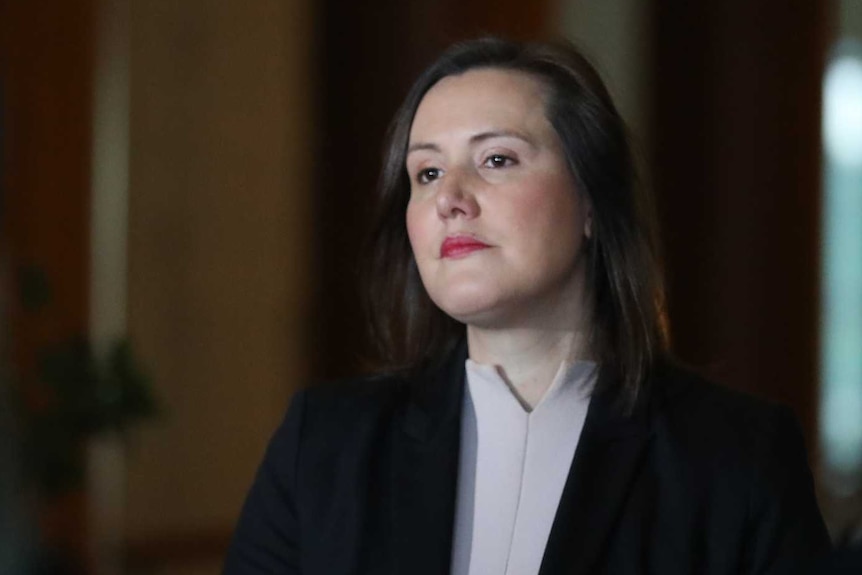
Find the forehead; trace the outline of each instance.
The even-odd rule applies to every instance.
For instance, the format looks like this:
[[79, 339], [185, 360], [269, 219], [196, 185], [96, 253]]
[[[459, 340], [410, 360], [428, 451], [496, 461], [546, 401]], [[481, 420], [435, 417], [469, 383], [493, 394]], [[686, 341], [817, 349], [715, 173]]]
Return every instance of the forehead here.
[[431, 138], [437, 135], [463, 131], [467, 133], [478, 130], [495, 129], [533, 129], [542, 130], [551, 128], [545, 117], [545, 107], [547, 90], [541, 81], [526, 72], [492, 68], [481, 68], [443, 78], [430, 88], [421, 101], [414, 116], [410, 134], [410, 141]]

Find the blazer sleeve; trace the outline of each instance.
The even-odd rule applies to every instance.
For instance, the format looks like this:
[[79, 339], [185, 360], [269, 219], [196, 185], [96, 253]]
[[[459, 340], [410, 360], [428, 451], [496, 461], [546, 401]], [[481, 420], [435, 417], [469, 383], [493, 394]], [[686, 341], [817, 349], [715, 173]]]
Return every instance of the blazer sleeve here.
[[752, 480], [748, 509], [750, 532], [745, 542], [747, 568], [744, 573], [776, 575], [797, 569], [801, 563], [823, 555], [831, 549], [831, 543], [817, 504], [803, 438], [798, 425], [788, 410], [780, 408], [776, 413], [773, 425], [766, 429], [756, 450], [762, 462]]
[[300, 573], [300, 532], [296, 500], [296, 473], [300, 447], [300, 441], [306, 401], [305, 392], [301, 391], [294, 396], [283, 422], [273, 436], [241, 512], [227, 555], [223, 571], [224, 575], [262, 575], [277, 574], [291, 575]]

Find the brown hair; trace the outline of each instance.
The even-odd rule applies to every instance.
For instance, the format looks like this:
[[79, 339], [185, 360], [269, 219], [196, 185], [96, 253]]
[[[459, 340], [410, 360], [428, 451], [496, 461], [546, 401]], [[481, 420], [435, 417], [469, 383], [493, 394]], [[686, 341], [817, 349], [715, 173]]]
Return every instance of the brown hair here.
[[586, 247], [589, 260], [587, 277], [592, 313], [591, 350], [600, 368], [599, 387], [620, 386], [629, 403], [633, 402], [656, 355], [666, 347], [661, 315], [663, 296], [653, 237], [653, 219], [647, 192], [638, 186], [625, 126], [597, 72], [577, 49], [566, 43], [519, 43], [493, 38], [484, 38], [453, 45], [416, 80], [390, 125], [379, 187], [378, 209], [371, 237], [366, 273], [366, 304], [372, 335], [389, 369], [418, 368], [446, 354], [464, 335], [464, 327], [433, 305], [422, 284], [408, 239], [405, 217], [411, 187], [404, 163], [414, 114], [426, 92], [442, 78], [479, 68], [492, 68], [524, 72], [542, 81], [549, 91], [546, 116], [559, 136], [577, 188], [586, 195], [592, 206], [593, 230]]

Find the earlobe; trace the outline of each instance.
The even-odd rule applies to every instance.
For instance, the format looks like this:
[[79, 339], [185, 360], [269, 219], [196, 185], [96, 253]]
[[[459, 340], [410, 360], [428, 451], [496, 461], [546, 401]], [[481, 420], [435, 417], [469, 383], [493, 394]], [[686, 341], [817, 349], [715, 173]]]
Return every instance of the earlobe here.
[[585, 238], [589, 240], [592, 239], [592, 219], [593, 221], [591, 210], [587, 215], [584, 226], [584, 234]]

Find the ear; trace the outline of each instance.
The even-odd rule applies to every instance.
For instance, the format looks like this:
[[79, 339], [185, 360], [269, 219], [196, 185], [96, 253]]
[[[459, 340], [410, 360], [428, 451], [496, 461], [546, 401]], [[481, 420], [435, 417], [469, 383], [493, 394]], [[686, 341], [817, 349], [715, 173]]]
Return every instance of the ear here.
[[584, 223], [584, 234], [585, 238], [589, 240], [592, 239], [593, 227], [593, 216], [592, 207], [588, 205], [586, 217]]

